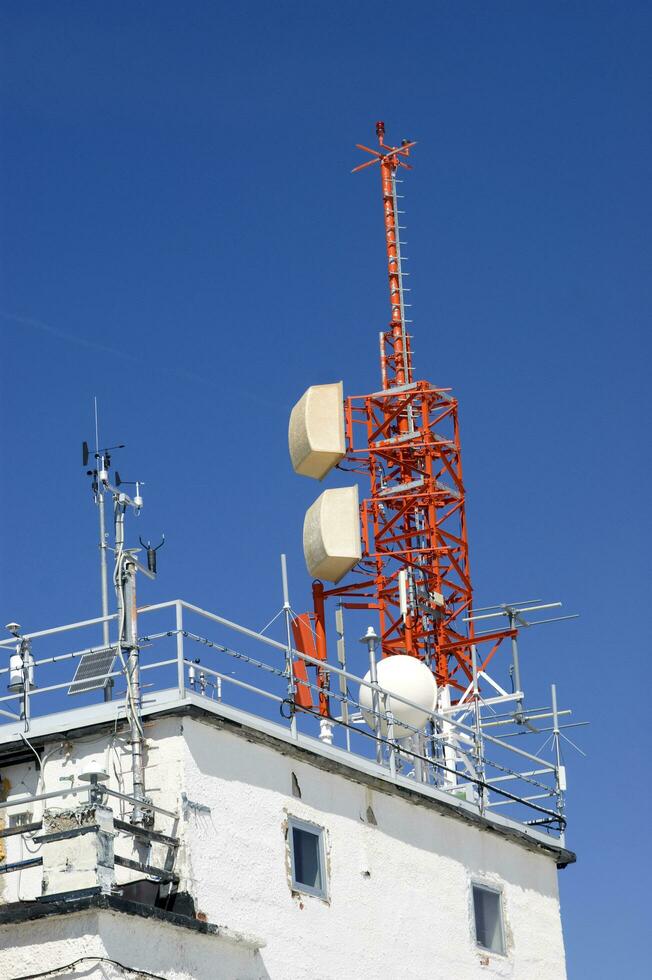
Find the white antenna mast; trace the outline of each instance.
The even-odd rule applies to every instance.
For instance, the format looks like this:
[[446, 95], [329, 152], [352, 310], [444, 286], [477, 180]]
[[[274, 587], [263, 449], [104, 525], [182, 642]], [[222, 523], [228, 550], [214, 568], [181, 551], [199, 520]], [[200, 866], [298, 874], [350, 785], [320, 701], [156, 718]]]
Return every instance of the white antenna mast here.
[[[105, 619], [102, 625], [103, 643], [105, 647], [109, 645], [109, 624], [107, 618], [109, 614], [108, 593], [107, 546], [106, 539], [104, 490], [99, 484], [96, 498], [99, 514], [99, 541], [101, 584], [102, 615]], [[95, 440], [95, 451], [96, 459], [99, 459], [99, 438], [98, 405], [97, 396], [94, 396]], [[104, 465], [99, 468], [104, 469]]]
[[[97, 397], [94, 395], [94, 416], [95, 438], [94, 467], [87, 470], [87, 475], [92, 478], [92, 489], [95, 502], [98, 508], [99, 524], [99, 543], [102, 615], [104, 619], [102, 626], [103, 646], [108, 649], [110, 643], [108, 618], [109, 612], [107, 553], [109, 549], [106, 528], [104, 495], [106, 491], [111, 459], [108, 451], [125, 447], [122, 445], [105, 448], [100, 448], [99, 437], [99, 418]], [[82, 445], [82, 460], [84, 467], [88, 466], [90, 455], [88, 443], [84, 441]], [[113, 685], [113, 679], [108, 679], [104, 687], [104, 697], [106, 701], [111, 700], [111, 692]]]
[[[138, 517], [143, 506], [141, 491], [142, 481], [131, 483], [122, 480], [116, 469], [111, 480], [111, 450], [124, 448], [124, 444], [100, 449], [97, 401], [95, 397], [95, 467], [86, 471], [92, 479], [92, 488], [100, 517], [100, 543], [103, 616], [108, 616], [108, 577], [106, 551], [113, 550], [115, 558], [113, 578], [117, 602], [118, 635], [115, 650], [121, 662], [127, 684], [126, 712], [129, 724], [132, 761], [133, 795], [137, 802], [131, 817], [132, 824], [143, 826], [151, 823], [152, 811], [145, 790], [144, 743], [142, 720], [142, 701], [137, 622], [136, 589], [136, 572], [140, 571], [153, 580], [156, 576], [156, 553], [165, 539], [157, 547], [140, 540], [147, 553], [147, 567], [135, 558], [139, 550], [125, 548], [124, 521], [128, 508]], [[112, 494], [114, 521], [114, 549], [110, 548], [106, 537], [104, 493]], [[88, 444], [84, 441], [82, 449], [84, 467], [88, 465], [90, 454]], [[110, 649], [108, 623], [103, 622], [104, 647]], [[135, 485], [135, 492], [132, 497], [122, 488]], [[110, 688], [105, 687], [105, 700], [110, 699]], [[85, 685], [78, 690], [88, 689]]]
[[156, 549], [149, 544], [145, 545], [147, 553], [147, 567], [136, 558], [137, 549], [125, 549], [124, 521], [126, 512], [130, 508], [137, 517], [142, 509], [141, 481], [135, 481], [135, 492], [132, 498], [122, 489], [126, 484], [115, 471], [114, 483], [110, 482], [108, 469], [99, 471], [98, 480], [102, 494], [105, 490], [112, 494], [114, 506], [114, 553], [115, 557], [114, 580], [118, 612], [118, 629], [117, 652], [122, 664], [127, 684], [126, 708], [129, 723], [132, 764], [133, 797], [138, 801], [131, 815], [131, 822], [136, 825], [150, 825], [154, 816], [145, 789], [144, 741], [142, 718], [142, 694], [140, 678], [140, 654], [138, 642], [136, 591], [136, 574], [138, 570], [151, 579], [156, 578]]

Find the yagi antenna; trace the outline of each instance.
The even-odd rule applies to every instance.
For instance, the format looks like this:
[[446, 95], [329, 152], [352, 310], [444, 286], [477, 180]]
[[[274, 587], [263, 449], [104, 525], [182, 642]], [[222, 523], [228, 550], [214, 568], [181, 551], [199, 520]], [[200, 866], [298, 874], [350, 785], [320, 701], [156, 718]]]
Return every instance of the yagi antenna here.
[[[517, 723], [524, 724], [532, 730], [537, 731], [529, 723], [525, 714], [521, 680], [517, 633], [518, 628], [524, 628], [577, 618], [580, 614], [573, 614], [550, 617], [534, 620], [526, 620], [523, 614], [543, 610], [558, 609], [563, 605], [559, 601], [543, 603], [538, 600], [527, 600], [519, 603], [503, 603], [495, 606], [483, 607], [481, 611], [475, 610], [471, 615], [464, 617], [464, 622], [472, 622], [503, 617], [507, 618], [511, 633], [512, 663], [510, 667], [510, 673], [515, 690], [521, 694], [516, 703], [515, 719]], [[494, 630], [480, 630], [475, 635], [481, 636], [492, 632]]]

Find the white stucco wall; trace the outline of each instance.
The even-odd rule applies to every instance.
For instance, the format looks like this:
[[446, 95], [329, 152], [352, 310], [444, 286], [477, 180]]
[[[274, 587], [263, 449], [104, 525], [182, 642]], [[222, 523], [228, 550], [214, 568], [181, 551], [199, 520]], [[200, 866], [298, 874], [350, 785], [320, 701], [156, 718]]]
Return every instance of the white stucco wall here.
[[[211, 806], [211, 816], [189, 816], [186, 828], [191, 885], [199, 908], [213, 921], [228, 921], [239, 929], [254, 931], [268, 943], [261, 956], [271, 977], [313, 980], [345, 977], [447, 980], [492, 976], [534, 980], [563, 980], [565, 971], [555, 861], [406, 799], [375, 791], [225, 731], [216, 731], [201, 721], [184, 719], [184, 782], [188, 797]], [[307, 895], [293, 895], [288, 882], [285, 825], [288, 813], [326, 827], [328, 846], [329, 902]], [[496, 885], [503, 890], [507, 955], [503, 957], [478, 951], [472, 934], [471, 879]], [[292, 795], [292, 771], [297, 777], [302, 799]], [[377, 825], [370, 825], [365, 817], [370, 805]]]
[[[35, 761], [2, 768], [6, 799], [10, 801], [41, 792], [49, 792], [70, 784], [71, 776], [79, 784], [79, 774], [94, 768], [106, 768], [110, 776], [107, 787], [126, 794], [132, 792], [130, 747], [123, 734], [82, 736], [74, 739], [59, 737], [46, 742], [41, 774]], [[179, 736], [179, 724], [171, 719], [145, 723], [147, 776], [149, 790], [161, 806], [172, 811], [178, 811], [182, 784], [182, 742]], [[37, 898], [42, 892], [42, 868], [36, 867], [0, 876], [0, 904]], [[84, 794], [30, 804], [28, 808], [18, 805], [5, 809], [3, 818], [7, 824], [13, 815], [28, 810], [30, 821], [40, 821], [46, 808], [54, 813], [77, 806], [88, 797]], [[115, 840], [115, 853], [134, 860], [146, 860], [152, 864], [165, 860], [166, 850], [156, 845], [150, 851], [135, 844], [132, 837], [121, 835]], [[42, 848], [34, 838], [38, 834], [27, 837], [15, 836], [4, 839], [5, 862], [17, 862], [42, 854]], [[114, 799], [111, 803], [116, 817], [127, 821], [131, 804]], [[143, 877], [123, 868], [115, 868], [119, 884]], [[159, 817], [158, 829], [165, 833], [173, 833], [173, 820]], [[69, 842], [69, 850], [74, 854], [75, 840]]]
[[105, 910], [90, 910], [85, 912], [53, 917], [14, 926], [0, 926], [0, 976], [5, 980], [16, 980], [36, 974], [54, 972], [56, 979], [110, 980], [120, 977], [139, 980], [133, 971], [143, 971], [143, 976], [160, 976], [168, 980], [262, 980], [268, 977], [257, 951], [219, 936], [199, 934], [166, 924]]
[[[197, 910], [211, 922], [260, 937], [267, 945], [256, 954], [255, 973], [224, 972], [214, 953], [177, 967], [174, 960], [160, 964], [160, 976], [200, 980], [260, 976], [281, 980], [322, 980], [354, 978], [358, 980], [467, 980], [488, 976], [526, 980], [562, 980], [566, 977], [555, 859], [407, 798], [375, 788], [293, 756], [283, 745], [274, 746], [187, 716], [174, 715], [147, 722], [147, 788], [157, 804], [178, 811], [181, 796], [211, 809], [207, 814], [187, 806], [176, 829], [169, 818], [157, 819], [157, 829], [182, 837], [177, 866], [181, 883], [195, 898]], [[327, 835], [329, 901], [291, 892], [285, 831], [288, 813], [324, 827]], [[108, 748], [112, 787], [129, 793], [128, 745], [107, 737], [73, 741], [71, 748], [51, 752], [43, 779], [46, 790], [61, 785], [61, 778], [82, 770]], [[503, 892], [507, 956], [480, 951], [474, 942], [471, 880], [492, 884]], [[16, 766], [3, 771], [19, 796], [37, 778], [32, 769]], [[58, 917], [35, 924], [56, 945], [63, 918]], [[20, 898], [27, 899], [27, 884], [37, 894], [40, 868], [22, 874]], [[16, 901], [16, 874], [7, 876], [0, 902]], [[158, 844], [139, 859], [161, 865], [166, 851]], [[118, 838], [116, 852], [136, 856], [130, 838]], [[17, 838], [7, 839], [8, 860], [19, 860]], [[192, 951], [209, 947], [191, 934]], [[137, 876], [116, 867], [121, 882]], [[293, 795], [293, 772], [302, 796]], [[127, 944], [122, 962], [135, 951]], [[138, 957], [125, 965], [143, 967]], [[157, 974], [153, 957], [146, 969]], [[32, 948], [36, 957], [40, 940]]]

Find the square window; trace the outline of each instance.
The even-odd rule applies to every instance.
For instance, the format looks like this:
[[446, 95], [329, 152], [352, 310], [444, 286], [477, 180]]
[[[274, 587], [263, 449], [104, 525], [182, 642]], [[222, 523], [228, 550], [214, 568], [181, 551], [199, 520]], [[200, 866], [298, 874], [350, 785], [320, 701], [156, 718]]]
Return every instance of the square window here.
[[502, 903], [500, 891], [484, 886], [472, 884], [476, 943], [482, 948], [500, 954], [505, 954], [504, 934], [502, 918]]
[[324, 840], [324, 830], [318, 826], [290, 817], [288, 827], [291, 858], [292, 882], [292, 887], [297, 890], [325, 898], [327, 893], [326, 884]]

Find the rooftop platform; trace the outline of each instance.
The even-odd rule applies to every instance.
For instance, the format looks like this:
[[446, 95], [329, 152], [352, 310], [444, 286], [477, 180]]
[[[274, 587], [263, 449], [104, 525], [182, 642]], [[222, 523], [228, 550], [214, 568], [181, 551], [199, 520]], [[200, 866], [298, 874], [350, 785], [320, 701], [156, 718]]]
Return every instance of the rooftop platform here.
[[[398, 696], [377, 686], [379, 707], [374, 731], [361, 715], [358, 691], [369, 682], [344, 668], [321, 663], [330, 681], [331, 718], [322, 718], [316, 710], [299, 710], [295, 705], [296, 675], [293, 667], [302, 660], [309, 669], [317, 662], [283, 642], [180, 600], [139, 608], [138, 613], [143, 720], [182, 712], [201, 716], [209, 724], [227, 726], [253, 740], [265, 740], [283, 753], [309, 757], [314, 765], [340, 771], [350, 778], [398, 793], [521, 842], [524, 846], [549, 852], [562, 868], [576, 858], [564, 845], [563, 796], [559, 768], [553, 760], [540, 757], [513, 744], [521, 733], [509, 712], [516, 696], [486, 683], [482, 697], [463, 701], [444, 712], [433, 712], [425, 731], [414, 730], [410, 737], [393, 738], [387, 699]], [[111, 701], [103, 701], [102, 685], [108, 680], [120, 685], [124, 676], [116, 648], [109, 649], [109, 668], [94, 677], [92, 664], [108, 654], [100, 643], [77, 648], [70, 634], [97, 634], [106, 620], [99, 618], [39, 631], [0, 643], [9, 654], [20, 642], [31, 658], [32, 684], [0, 697], [0, 766], [23, 759], [55, 736], [64, 734], [72, 739], [90, 731], [113, 728], [127, 717], [125, 693], [114, 687]], [[83, 659], [86, 679], [95, 689], [69, 695], [74, 671]], [[0, 685], [10, 678], [10, 667], [0, 669]], [[301, 683], [308, 690], [318, 691], [309, 680]]]

